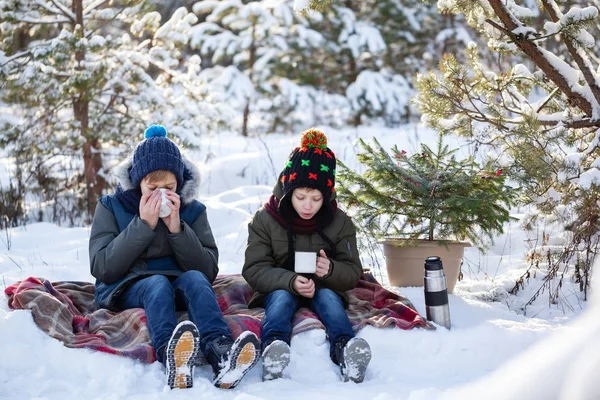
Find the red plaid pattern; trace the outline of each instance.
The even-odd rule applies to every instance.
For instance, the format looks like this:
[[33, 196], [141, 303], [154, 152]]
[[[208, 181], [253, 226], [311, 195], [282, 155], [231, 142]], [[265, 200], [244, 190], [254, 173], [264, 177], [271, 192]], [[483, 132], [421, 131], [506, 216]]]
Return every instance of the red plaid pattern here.
[[[94, 284], [86, 282], [51, 282], [43, 278], [30, 277], [4, 289], [10, 308], [31, 310], [34, 321], [43, 331], [71, 348], [85, 348], [136, 359], [146, 363], [155, 362], [155, 352], [150, 342], [144, 310], [139, 308], [116, 312], [96, 308], [94, 300]], [[404, 330], [419, 326], [430, 330], [435, 328], [418, 314], [408, 299], [385, 289], [370, 275], [363, 276], [356, 288], [348, 292], [350, 302], [348, 315], [355, 331], [367, 325], [379, 328], [394, 326]], [[217, 277], [213, 285], [218, 302], [234, 338], [249, 329], [260, 337], [264, 308], [248, 309], [247, 305], [252, 295], [251, 289], [240, 275], [226, 275]], [[293, 320], [293, 335], [312, 329], [325, 329], [315, 313], [305, 307], [295, 313]], [[181, 313], [180, 320], [188, 317], [185, 313]]]

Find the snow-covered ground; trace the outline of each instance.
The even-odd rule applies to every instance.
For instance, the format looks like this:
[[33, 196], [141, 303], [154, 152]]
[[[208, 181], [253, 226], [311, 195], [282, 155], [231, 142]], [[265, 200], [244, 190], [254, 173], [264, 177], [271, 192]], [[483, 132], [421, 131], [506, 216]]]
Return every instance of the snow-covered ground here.
[[[215, 389], [211, 384], [209, 366], [198, 367], [193, 389], [169, 391], [164, 382], [164, 372], [159, 364], [145, 365], [125, 358], [84, 350], [67, 348], [38, 329], [27, 311], [10, 311], [4, 295], [0, 295], [0, 399], [170, 399], [187, 398], [252, 400], [263, 399], [368, 399], [381, 400], [404, 399], [505, 399], [598, 398], [600, 391], [584, 391], [580, 397], [560, 397], [563, 392], [576, 396], [581, 381], [594, 385], [593, 375], [600, 363], [597, 324], [590, 314], [599, 309], [577, 300], [575, 287], [567, 282], [561, 290], [562, 302], [549, 307], [546, 294], [528, 307], [525, 317], [520, 309], [541, 285], [542, 270], [515, 296], [507, 293], [527, 268], [525, 253], [538, 236], [522, 230], [518, 222], [512, 222], [484, 256], [475, 249], [468, 249], [465, 257], [464, 278], [449, 298], [453, 328], [434, 331], [365, 328], [359, 334], [371, 344], [373, 357], [364, 383], [357, 385], [340, 381], [338, 368], [330, 362], [324, 331], [311, 331], [293, 338], [291, 363], [282, 380], [261, 382], [259, 364], [235, 390]], [[187, 153], [201, 169], [203, 178], [199, 199], [207, 205], [209, 219], [220, 250], [220, 271], [225, 274], [241, 272], [249, 218], [269, 196], [274, 182], [290, 151], [300, 139], [298, 134], [246, 138], [227, 134], [205, 138], [201, 149]], [[0, 272], [2, 288], [29, 276], [45, 277], [52, 281], [65, 280], [92, 281], [88, 264], [89, 227], [67, 228], [47, 223], [36, 223], [0, 233]], [[338, 131], [327, 129], [330, 146], [347, 165], [356, 167], [354, 142], [358, 138], [376, 136], [386, 147], [395, 144], [409, 152], [417, 151], [419, 142], [435, 143], [435, 136], [418, 125], [399, 129], [363, 128]], [[424, 316], [423, 288], [393, 288], [409, 298]], [[584, 342], [591, 356], [583, 363], [581, 376], [568, 371], [573, 357], [580, 356]], [[553, 244], [564, 242], [563, 233], [549, 225], [539, 230], [549, 234]], [[0, 160], [0, 182], [10, 166], [10, 160]], [[373, 260], [364, 258], [365, 267], [371, 264], [385, 285], [385, 272], [377, 270]], [[460, 146], [460, 141], [448, 140], [454, 146]], [[514, 210], [514, 216], [520, 216], [523, 210]]]

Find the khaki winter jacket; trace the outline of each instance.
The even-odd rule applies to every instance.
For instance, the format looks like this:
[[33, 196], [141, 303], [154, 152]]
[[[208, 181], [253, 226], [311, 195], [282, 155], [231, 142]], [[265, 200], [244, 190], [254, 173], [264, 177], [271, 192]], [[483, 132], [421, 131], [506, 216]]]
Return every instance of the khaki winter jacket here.
[[[249, 234], [242, 275], [255, 292], [249, 303], [250, 308], [263, 306], [264, 297], [275, 290], [282, 289], [298, 295], [292, 288], [292, 283], [297, 274], [288, 268], [288, 245], [287, 230], [278, 223], [263, 207], [257, 211], [248, 226]], [[362, 274], [362, 267], [357, 247], [355, 229], [351, 220], [344, 212], [338, 209], [333, 220], [323, 231], [332, 241], [336, 246], [337, 255], [334, 259], [330, 259], [331, 265], [328, 275], [320, 278], [313, 274], [309, 276], [315, 283], [316, 288], [329, 288], [338, 293], [347, 308], [348, 298], [344, 292], [353, 289], [357, 284]], [[317, 232], [310, 234], [294, 234], [295, 251], [316, 252], [329, 249], [326, 243]], [[277, 189], [274, 194], [281, 196]]]

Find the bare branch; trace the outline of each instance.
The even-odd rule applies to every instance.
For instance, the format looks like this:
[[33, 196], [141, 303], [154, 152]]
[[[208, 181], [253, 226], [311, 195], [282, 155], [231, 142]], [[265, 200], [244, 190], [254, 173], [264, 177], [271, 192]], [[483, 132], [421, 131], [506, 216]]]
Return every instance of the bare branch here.
[[71, 21], [67, 19], [59, 19], [61, 18], [53, 19], [40, 19], [26, 18], [28, 17], [20, 19], [16, 18], [15, 21], [23, 23], [39, 25], [49, 25], [65, 23], [69, 23], [73, 21]]
[[544, 101], [538, 108], [536, 111], [536, 113], [538, 113], [549, 103], [559, 90], [559, 88], [555, 88]]
[[493, 27], [503, 32], [509, 36], [511, 36], [512, 33], [505, 28], [489, 18], [485, 20], [488, 24], [492, 25]]
[[31, 56], [31, 51], [27, 50], [29, 51], [26, 51], [19, 53], [7, 58], [5, 63], [1, 64], [0, 67], [3, 67], [7, 65], [11, 62], [17, 59]]
[[6, 256], [21, 270], [23, 270], [22, 266], [15, 261], [12, 257], [5, 253]]
[[549, 126], [555, 126], [560, 123], [566, 128], [572, 129], [590, 128], [594, 127], [600, 128], [600, 120], [583, 119], [581, 120], [573, 121], [569, 122], [563, 121], [538, 121], [540, 125]]
[[104, 115], [107, 111], [113, 107], [116, 100], [119, 97], [120, 93], [118, 92], [114, 94], [113, 94], [110, 99], [108, 103], [106, 105], [105, 109], [99, 114], [98, 119]]
[[103, 23], [99, 25], [96, 29], [92, 30], [91, 29], [85, 37], [89, 39], [95, 32], [103, 30], [107, 25], [117, 19], [118, 16], [124, 12], [125, 8], [121, 8], [118, 13], [115, 14], [115, 15], [108, 19], [96, 18], [97, 21], [103, 21]]
[[74, 23], [75, 21], [75, 16], [71, 11], [71, 10], [67, 8], [62, 4], [61, 5], [60, 1], [50, 0], [61, 12], [62, 14], [70, 20], [70, 22]]
[[83, 11], [84, 14], [88, 14], [91, 11], [103, 5], [109, 1], [107, 0], [96, 0], [96, 1], [88, 5]]
[[[67, 18], [69, 20], [64, 22], [67, 22], [72, 21], [72, 15], [66, 14], [63, 9], [57, 6], [57, 8], [53, 8], [48, 5], [45, 1], [37, 1], [36, 3], [37, 5], [45, 10], [49, 13], [55, 15], [63, 16]], [[51, 2], [55, 5], [56, 5], [55, 1]]]

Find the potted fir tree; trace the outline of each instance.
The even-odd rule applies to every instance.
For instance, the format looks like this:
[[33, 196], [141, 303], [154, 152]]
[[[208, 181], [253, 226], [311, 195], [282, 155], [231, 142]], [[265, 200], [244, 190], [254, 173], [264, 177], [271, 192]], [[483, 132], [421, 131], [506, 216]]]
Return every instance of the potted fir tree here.
[[503, 224], [511, 219], [508, 208], [513, 205], [516, 194], [514, 189], [505, 184], [505, 176], [500, 169], [492, 168], [491, 163], [481, 167], [473, 158], [456, 160], [455, 151], [443, 145], [441, 136], [435, 150], [423, 144], [421, 153], [410, 155], [394, 146], [391, 156], [375, 138], [372, 146], [360, 139], [359, 143], [363, 151], [357, 155], [358, 159], [367, 169], [361, 174], [351, 170], [341, 163], [338, 172], [339, 185], [337, 191], [339, 199], [347, 205], [359, 230], [383, 244], [390, 284], [396, 286], [423, 286], [423, 268], [425, 257], [436, 255], [442, 258], [447, 279], [448, 292], [452, 292], [459, 274], [459, 270], [465, 248], [472, 244], [483, 250], [485, 245], [492, 240], [494, 235], [503, 232]]

